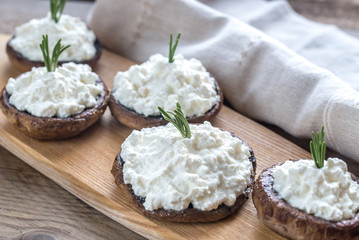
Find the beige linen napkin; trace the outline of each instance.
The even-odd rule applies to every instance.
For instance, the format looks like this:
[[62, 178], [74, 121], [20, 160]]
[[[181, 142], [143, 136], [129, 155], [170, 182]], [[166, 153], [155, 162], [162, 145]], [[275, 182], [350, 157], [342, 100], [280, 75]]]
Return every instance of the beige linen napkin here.
[[254, 119], [277, 125], [293, 135], [299, 137], [310, 137], [311, 131], [320, 129], [324, 124], [327, 134], [326, 141], [330, 147], [339, 152], [353, 158], [359, 155], [358, 139], [359, 133], [359, 96], [357, 92], [330, 72], [313, 64], [286, 47], [281, 43], [247, 24], [196, 1], [186, 0], [97, 0], [90, 19], [90, 25], [105, 47], [117, 52], [126, 57], [138, 62], [146, 61], [150, 55], [158, 52], [167, 55], [169, 33], [177, 33], [181, 31], [182, 35], [177, 52], [183, 53], [186, 58], [194, 57], [200, 60], [219, 82], [226, 98], [236, 110]]
[[223, 13], [227, 14], [247, 23], [279, 41], [289, 48], [313, 63], [332, 72], [342, 80], [358, 91], [359, 89], [358, 71], [359, 67], [359, 42], [357, 38], [352, 37], [335, 26], [311, 21], [297, 14], [285, 0], [277, 0], [273, 1], [261, 0], [202, 0], [200, 1]]

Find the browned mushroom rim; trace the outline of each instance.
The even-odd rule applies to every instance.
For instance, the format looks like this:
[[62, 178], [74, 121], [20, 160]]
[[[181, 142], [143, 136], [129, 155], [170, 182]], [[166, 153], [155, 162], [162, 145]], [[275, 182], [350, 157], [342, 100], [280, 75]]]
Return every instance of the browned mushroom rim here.
[[0, 107], [2, 111], [7, 118], [9, 122], [16, 126], [18, 130], [33, 138], [40, 140], [56, 140], [63, 139], [75, 136], [79, 134], [99, 120], [103, 114], [107, 106], [109, 98], [109, 93], [106, 87], [103, 83], [101, 79], [97, 79], [103, 85], [103, 89], [94, 107], [86, 109], [80, 113], [65, 118], [55, 117], [36, 117], [25, 111], [18, 111], [15, 106], [9, 104], [9, 96], [5, 87], [0, 96]]

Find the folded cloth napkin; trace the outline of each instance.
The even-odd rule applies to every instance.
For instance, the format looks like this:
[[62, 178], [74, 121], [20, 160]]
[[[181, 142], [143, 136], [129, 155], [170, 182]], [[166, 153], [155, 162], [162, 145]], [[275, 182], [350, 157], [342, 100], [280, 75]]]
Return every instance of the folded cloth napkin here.
[[[310, 138], [312, 130], [318, 131], [324, 124], [326, 131], [326, 140], [329, 147], [352, 158], [356, 158], [359, 154], [358, 142], [359, 130], [359, 93], [331, 72], [315, 65], [290, 49], [280, 42], [234, 17], [238, 8], [238, 14], [246, 13], [248, 21], [250, 11], [260, 14], [258, 8], [242, 9], [238, 2], [247, 3], [251, 1], [226, 1], [160, 0], [97, 0], [89, 20], [89, 24], [105, 47], [137, 62], [144, 62], [154, 53], [168, 54], [168, 43], [169, 33], [183, 33], [176, 53], [182, 53], [186, 58], [198, 58], [218, 81], [223, 90], [225, 97], [236, 110], [254, 119], [277, 125], [294, 136]], [[335, 60], [330, 51], [331, 44], [326, 47], [318, 47], [323, 51], [321, 60], [325, 67]], [[320, 42], [309, 43], [303, 44], [302, 53], [308, 51], [306, 57], [311, 55], [310, 48], [315, 48]], [[261, 22], [275, 21], [275, 11], [268, 11], [268, 16]], [[205, 4], [209, 4], [221, 10], [219, 1], [228, 5], [221, 12]], [[285, 43], [290, 47], [291, 41], [304, 40], [299, 37], [293, 37]], [[322, 26], [328, 31], [340, 31], [332, 27]], [[266, 28], [275, 38], [276, 30], [273, 26], [270, 31]], [[305, 29], [311, 27], [310, 22], [306, 21]], [[357, 41], [348, 37], [352, 43], [358, 45]], [[315, 30], [320, 29], [320, 25], [315, 25]], [[286, 23], [276, 23], [280, 26]], [[276, 34], [284, 38], [283, 34]], [[353, 72], [355, 68], [348, 68]]]
[[268, 35], [278, 40], [294, 51], [313, 63], [332, 72], [342, 80], [358, 91], [359, 87], [358, 71], [359, 65], [359, 43], [358, 39], [351, 36], [338, 29], [336, 26], [317, 23], [306, 19], [295, 12], [290, 6], [287, 1], [281, 0], [272, 1], [254, 0], [202, 0], [202, 2], [217, 10], [239, 19], [262, 31]]

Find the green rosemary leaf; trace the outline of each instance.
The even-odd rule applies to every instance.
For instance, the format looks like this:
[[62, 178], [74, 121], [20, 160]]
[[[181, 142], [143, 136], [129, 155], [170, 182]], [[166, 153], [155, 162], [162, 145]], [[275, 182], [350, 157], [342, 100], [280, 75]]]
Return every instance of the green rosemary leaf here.
[[[313, 153], [314, 151], [313, 152], [314, 148], [312, 140], [310, 143], [310, 151], [313, 159], [315, 159], [315, 157]], [[317, 162], [315, 160], [315, 164], [318, 169], [318, 167]]]
[[181, 36], [181, 34], [180, 32], [177, 36], [176, 41], [173, 47], [172, 45], [173, 43], [172, 38], [172, 34], [170, 34], [169, 49], [169, 63], [173, 63], [174, 61], [174, 57], [175, 53], [178, 43], [179, 40]]
[[158, 107], [159, 110], [163, 116], [165, 120], [169, 121], [170, 122], [174, 125], [176, 126], [176, 122], [171, 118], [169, 114], [160, 107]]
[[175, 115], [171, 112], [169, 112], [170, 114], [175, 116], [175, 118], [174, 119], [170, 118], [171, 119], [166, 119], [166, 120], [171, 122], [178, 130], [181, 134], [183, 138], [184, 137], [185, 138], [186, 136], [183, 131], [183, 128], [181, 126], [181, 122], [177, 122], [179, 121], [177, 120]]
[[50, 0], [50, 7], [51, 17], [56, 23], [60, 20], [64, 7], [66, 3], [66, 0]]
[[[177, 109], [173, 112], [167, 111], [167, 112], [160, 107], [158, 107], [158, 108], [165, 120], [166, 120], [172, 123], [179, 131], [184, 138], [191, 138], [191, 134], [190, 127], [185, 116], [182, 111], [179, 103], [177, 103]], [[171, 114], [173, 117], [173, 118], [170, 116]]]
[[[182, 114], [179, 114], [178, 117], [183, 125], [182, 128], [185, 132], [185, 135], [189, 138], [191, 138], [191, 134], [189, 125], [185, 117], [181, 111]], [[175, 114], [176, 113], [179, 111], [175, 110]]]
[[43, 34], [43, 39], [41, 45], [40, 43], [40, 48], [42, 52], [43, 57], [45, 66], [46, 66], [48, 72], [51, 71], [51, 68], [48, 61], [49, 60], [48, 55], [49, 57], [49, 52], [47, 46], [48, 48], [48, 35], [44, 36]]
[[314, 161], [317, 168], [322, 168], [324, 165], [325, 156], [326, 152], [326, 143], [324, 140], [324, 134], [325, 134], [324, 130], [324, 126], [322, 126], [320, 134], [319, 132], [315, 135], [313, 131], [312, 134], [312, 141], [310, 141], [310, 151]]
[[55, 70], [58, 64], [58, 59], [61, 54], [68, 48], [71, 46], [69, 45], [65, 46], [61, 46], [61, 39], [59, 39], [54, 48], [54, 50], [52, 56], [52, 67], [53, 71]]
[[172, 56], [172, 34], [170, 34], [169, 49], [169, 58], [168, 56], [169, 60], [170, 64], [172, 62], [174, 62], [174, 60]]
[[175, 117], [175, 120], [177, 124], [179, 129], [183, 130], [183, 124], [181, 120], [181, 119], [178, 114], [177, 115], [176, 113], [172, 115]]
[[184, 114], [183, 113], [181, 107], [181, 106], [177, 101], [176, 106], [177, 109], [175, 111], [179, 112], [177, 113], [179, 114], [185, 118]]
[[49, 46], [48, 39], [48, 35], [43, 35], [43, 39], [41, 45], [40, 43], [40, 48], [42, 52], [45, 66], [46, 66], [48, 72], [51, 72], [56, 70], [58, 63], [58, 59], [62, 52], [66, 50], [66, 49], [70, 47], [70, 45], [64, 46], [61, 45], [61, 39], [59, 39], [57, 43], [56, 43], [52, 52], [52, 56], [50, 58]]
[[177, 110], [175, 110], [175, 113], [179, 114], [179, 115], [182, 120], [181, 122], [183, 123], [185, 131], [186, 131], [186, 136], [188, 136], [188, 138], [191, 138], [191, 133], [189, 125], [187, 120], [183, 112], [182, 111], [181, 106], [177, 101], [176, 107], [177, 105]]
[[159, 110], [163, 116], [165, 120], [169, 121], [173, 120], [172, 119], [169, 114], [160, 107], [158, 107]]

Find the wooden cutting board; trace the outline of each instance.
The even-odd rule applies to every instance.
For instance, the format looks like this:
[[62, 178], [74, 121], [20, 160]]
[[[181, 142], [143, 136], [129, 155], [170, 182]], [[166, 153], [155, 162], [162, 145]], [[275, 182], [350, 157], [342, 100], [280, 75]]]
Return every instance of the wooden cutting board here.
[[[101, 120], [88, 130], [76, 137], [67, 140], [57, 141], [40, 141], [32, 139], [17, 131], [6, 119], [4, 115], [0, 112], [0, 144], [25, 162], [45, 175], [76, 196], [106, 215], [143, 236], [153, 239], [163, 238], [180, 239], [283, 239], [281, 237], [267, 228], [259, 222], [256, 216], [256, 211], [250, 197], [237, 213], [221, 221], [214, 223], [188, 224], [172, 223], [150, 220], [134, 210], [129, 203], [131, 200], [124, 196], [114, 183], [114, 179], [110, 172], [113, 161], [125, 138], [131, 133], [130, 129], [118, 123], [111, 115], [108, 108]], [[227, 107], [223, 107], [220, 113], [213, 121], [213, 125], [232, 132], [247, 141], [254, 151], [257, 161], [257, 175], [265, 168], [275, 163], [289, 159], [310, 157], [309, 153], [254, 121], [249, 119]], [[113, 78], [117, 71], [125, 71], [133, 62], [108, 51], [104, 50], [100, 61], [95, 70], [111, 89]], [[16, 77], [20, 73], [9, 64], [5, 51], [5, 46], [10, 36], [0, 34], [0, 88], [4, 87], [10, 77]]]

